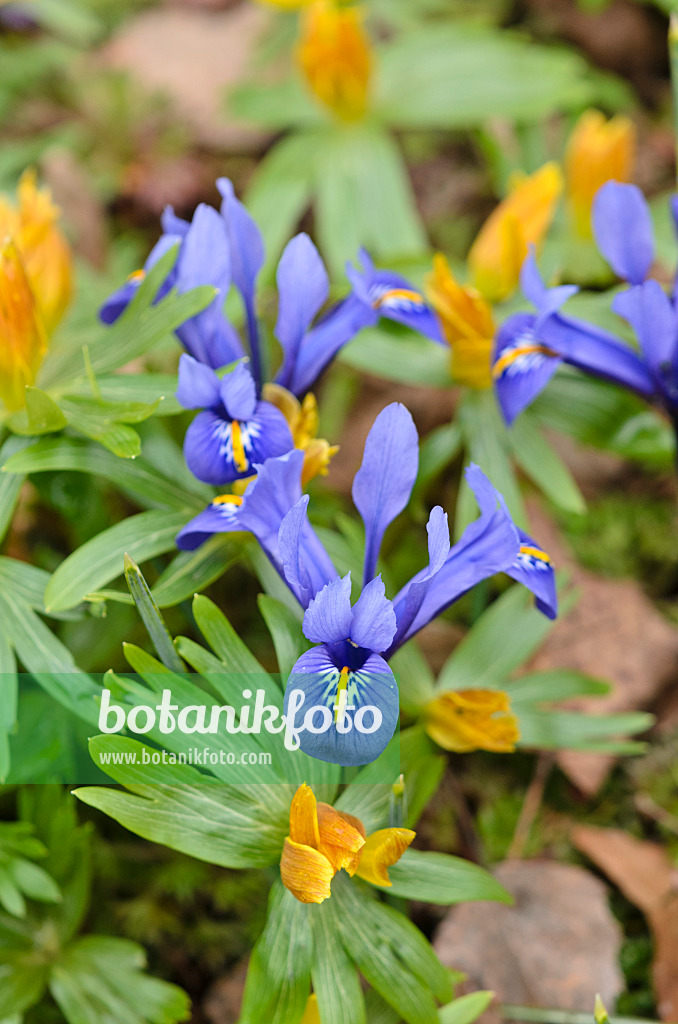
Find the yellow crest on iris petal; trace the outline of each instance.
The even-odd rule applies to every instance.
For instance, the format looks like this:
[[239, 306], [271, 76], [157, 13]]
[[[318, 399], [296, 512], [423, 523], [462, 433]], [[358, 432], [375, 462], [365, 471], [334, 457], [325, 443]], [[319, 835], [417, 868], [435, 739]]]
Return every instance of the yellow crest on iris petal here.
[[619, 115], [607, 120], [601, 112], [592, 109], [584, 112], [579, 119], [569, 139], [565, 155], [565, 177], [568, 208], [577, 234], [583, 238], [592, 238], [591, 210], [594, 197], [599, 188], [610, 179], [622, 182], [630, 182], [636, 157], [637, 139], [635, 126], [629, 118]]
[[359, 120], [365, 114], [373, 64], [371, 45], [363, 24], [363, 13], [359, 7], [339, 7], [334, 0], [314, 0], [304, 12], [301, 37], [297, 50], [297, 60], [308, 85], [316, 98], [342, 120], [349, 121]]
[[512, 752], [520, 736], [517, 716], [510, 710], [510, 698], [505, 692], [482, 689], [470, 689], [461, 691], [447, 691], [425, 705], [423, 716], [425, 728], [430, 737], [443, 749], [459, 753], [483, 750], [497, 753]]
[[530, 245], [539, 245], [551, 225], [563, 186], [562, 174], [557, 164], [552, 161], [531, 175], [516, 176], [508, 195], [496, 208], [482, 227], [470, 250], [468, 260], [472, 282], [485, 299], [491, 302], [499, 302], [509, 297], [518, 286], [520, 271]]
[[495, 322], [490, 306], [475, 287], [459, 284], [452, 273], [446, 258], [441, 254], [436, 254], [433, 263], [433, 271], [426, 280], [425, 289], [428, 300], [437, 313], [441, 324], [444, 336], [450, 346], [452, 354], [452, 375], [457, 382], [476, 389], [487, 389], [492, 385], [491, 358], [495, 329]]
[[23, 407], [25, 400], [25, 387], [34, 383], [38, 369], [47, 349], [47, 338], [41, 314], [19, 250], [11, 238], [7, 238], [0, 248], [0, 400], [7, 410], [15, 411]]
[[290, 808], [289, 836], [285, 839], [280, 867], [282, 882], [297, 899], [305, 903], [321, 903], [331, 895], [331, 881], [338, 870], [345, 869], [351, 876], [356, 874], [377, 885], [391, 885], [386, 868], [397, 861], [416, 835], [409, 829], [386, 829], [378, 831], [366, 839], [362, 822], [354, 816], [338, 811], [329, 804], [317, 802], [312, 789], [304, 783], [296, 792]]

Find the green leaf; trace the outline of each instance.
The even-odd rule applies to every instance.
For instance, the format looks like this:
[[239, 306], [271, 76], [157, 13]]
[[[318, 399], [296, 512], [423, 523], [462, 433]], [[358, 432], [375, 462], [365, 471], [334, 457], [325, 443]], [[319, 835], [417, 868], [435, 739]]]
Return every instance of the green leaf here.
[[26, 400], [25, 409], [13, 416], [9, 423], [12, 430], [19, 434], [31, 436], [60, 431], [67, 426], [68, 421], [62, 410], [48, 394], [36, 387], [27, 385], [25, 390], [26, 394]]
[[[75, 795], [85, 803], [99, 809], [139, 836], [211, 863], [230, 868], [263, 867], [279, 861], [284, 840], [289, 828], [289, 808], [293, 791], [291, 787], [280, 785], [242, 785], [148, 784], [150, 766], [111, 765], [106, 766], [107, 773], [132, 791], [128, 793], [104, 787], [77, 788]], [[142, 744], [117, 736], [93, 737], [90, 745], [95, 757], [101, 751], [133, 752], [142, 748]], [[182, 768], [182, 778], [191, 780], [198, 774], [193, 769]], [[170, 766], [161, 766], [164, 779]]]
[[488, 1009], [494, 998], [495, 993], [488, 991], [479, 991], [466, 994], [454, 1000], [439, 1010], [439, 1016], [440, 1024], [471, 1024]]
[[512, 902], [512, 897], [496, 879], [481, 867], [463, 859], [445, 854], [407, 849], [396, 864], [387, 869], [393, 885], [387, 890], [397, 896], [444, 905], [449, 905], [461, 902], [481, 901]]
[[0, 966], [0, 1004], [3, 1014], [10, 1017], [14, 1014], [21, 1014], [40, 1001], [46, 985], [47, 966], [38, 964], [24, 965], [18, 957], [12, 957]]
[[76, 606], [89, 594], [104, 586], [123, 572], [123, 559], [126, 552], [134, 559], [147, 560], [174, 548], [176, 535], [186, 522], [186, 513], [171, 511], [150, 510], [122, 521], [88, 541], [62, 562], [53, 575], [45, 592], [45, 604], [48, 612], [65, 610]]
[[311, 919], [313, 935], [314, 953], [311, 971], [313, 989], [317, 997], [320, 1020], [325, 1024], [366, 1024], [365, 1003], [356, 967], [341, 943], [337, 941], [337, 931], [330, 899], [316, 908]]
[[544, 438], [535, 419], [527, 413], [519, 417], [508, 432], [508, 439], [516, 460], [525, 473], [546, 496], [566, 511], [582, 515], [586, 510], [586, 504], [577, 485], [568, 468]]
[[[119, 373], [111, 375], [102, 375], [97, 377], [96, 381], [98, 392], [105, 402], [131, 401], [155, 406], [155, 416], [168, 416], [180, 414], [185, 411], [174, 396], [177, 388], [177, 374], [144, 373], [140, 374]], [[68, 388], [67, 397], [92, 397], [90, 381], [82, 381]]]
[[267, 921], [264, 931], [254, 948], [249, 965], [239, 1024], [299, 1024], [309, 1000], [313, 957], [313, 938], [310, 914], [312, 908], [300, 902], [278, 881], [271, 891]]
[[420, 446], [419, 467], [416, 487], [420, 488], [426, 484], [451, 463], [457, 457], [462, 445], [462, 437], [460, 429], [455, 421], [436, 428], [426, 435]]
[[265, 128], [277, 131], [294, 126], [304, 126], [315, 125], [324, 120], [319, 108], [310, 98], [299, 77], [295, 75], [283, 81], [271, 82], [254, 82], [241, 85], [229, 93], [228, 106], [230, 113], [237, 118]]
[[226, 617], [214, 603], [203, 595], [196, 595], [193, 602], [193, 611], [196, 622], [202, 634], [229, 672], [265, 674], [263, 668], [239, 636]]
[[532, 673], [511, 681], [507, 688], [513, 707], [526, 703], [559, 701], [580, 696], [599, 696], [607, 694], [610, 690], [610, 684], [585, 675], [575, 670], [564, 669]]
[[[25, 478], [21, 476], [13, 476], [0, 471], [0, 544], [4, 539], [11, 524]], [[9, 437], [0, 449], [0, 466], [3, 470], [8, 461], [25, 447], [28, 441], [15, 437]]]
[[603, 715], [589, 715], [578, 712], [525, 710], [521, 707], [518, 712], [521, 736], [517, 746], [532, 749], [560, 749], [583, 750], [593, 753], [614, 753], [625, 754], [642, 752], [645, 748], [644, 744], [617, 738], [647, 731], [655, 721], [654, 716], [643, 712], [634, 712]]
[[299, 620], [286, 606], [268, 595], [261, 594], [258, 598], [258, 605], [262, 615], [271, 634], [275, 648], [279, 671], [283, 680], [288, 677], [296, 661], [310, 647], [303, 634]]
[[8, 864], [8, 869], [11, 879], [24, 895], [31, 899], [43, 902], [56, 903], [61, 901], [61, 893], [53, 878], [41, 867], [23, 858], [15, 858]]
[[[175, 483], [142, 458], [132, 461], [119, 458], [86, 442], [65, 437], [44, 439], [9, 457], [2, 470], [9, 474], [26, 474], [66, 470], [101, 476], [110, 481], [143, 505], [155, 507], [202, 510], [205, 503], [204, 490], [200, 484], [194, 492]], [[0, 475], [0, 490], [5, 481]]]
[[49, 982], [50, 992], [70, 1024], [176, 1024], [190, 1017], [190, 1002], [187, 995], [176, 986], [143, 974], [146, 963], [143, 950], [136, 944], [123, 939], [100, 936], [87, 936], [72, 943], [60, 956], [52, 968]]
[[438, 677], [437, 690], [443, 691], [479, 688], [504, 688], [511, 672], [525, 662], [537, 649], [553, 627], [553, 623], [535, 608], [532, 595], [520, 586], [513, 586], [508, 590], [484, 612], [446, 661]]
[[400, 128], [411, 129], [433, 128], [442, 130], [474, 127], [495, 118], [532, 122], [552, 115], [555, 110], [578, 110], [599, 99], [594, 82], [605, 80], [592, 73], [579, 55], [553, 46], [546, 47], [503, 29], [464, 24], [456, 19], [446, 24], [439, 21], [432, 25], [410, 30], [379, 50], [379, 75], [375, 105], [380, 116]]
[[371, 373], [388, 380], [442, 389], [450, 387], [449, 363], [449, 353], [442, 347], [412, 332], [397, 332], [386, 325], [362, 330], [356, 338], [342, 349], [339, 357], [341, 362], [363, 372]]
[[180, 673], [184, 670], [184, 666], [174, 647], [173, 640], [154, 600], [149, 587], [135, 562], [125, 552], [124, 559], [124, 569], [127, 585], [153, 644], [162, 662], [168, 669]]
[[242, 559], [243, 555], [239, 538], [226, 535], [216, 535], [192, 552], [180, 552], [160, 576], [152, 590], [153, 597], [159, 608], [172, 607], [192, 597], [198, 592], [202, 591], [222, 576]]
[[[469, 461], [478, 464], [504, 498], [516, 524], [524, 529], [528, 526], [520, 490], [513, 466], [506, 428], [501, 417], [493, 390], [468, 391], [459, 404], [457, 412], [457, 420], [462, 431]], [[454, 531], [459, 536], [469, 520], [466, 515], [461, 518], [458, 513]]]

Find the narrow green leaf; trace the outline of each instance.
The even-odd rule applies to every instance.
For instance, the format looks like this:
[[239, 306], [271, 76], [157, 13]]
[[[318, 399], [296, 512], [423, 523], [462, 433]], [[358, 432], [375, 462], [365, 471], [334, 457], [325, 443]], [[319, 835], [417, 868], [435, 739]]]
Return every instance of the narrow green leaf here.
[[495, 994], [489, 991], [479, 991], [466, 994], [454, 1000], [439, 1010], [439, 1016], [440, 1024], [471, 1024], [486, 1011], [492, 1002]]
[[135, 563], [126, 552], [124, 558], [124, 572], [128, 588], [160, 659], [169, 670], [181, 673], [185, 669], [174, 647], [173, 640], [162, 617], [144, 577]]
[[226, 667], [231, 672], [264, 674], [264, 670], [247, 646], [238, 635], [226, 617], [214, 603], [203, 595], [196, 595], [193, 604], [193, 611], [196, 622], [203, 636]]
[[216, 535], [192, 552], [180, 552], [161, 575], [152, 590], [153, 597], [159, 608], [171, 607], [180, 603], [207, 588], [241, 560], [243, 556], [242, 547], [238, 538], [225, 535]]
[[461, 902], [488, 901], [511, 903], [513, 898], [496, 879], [481, 867], [463, 859], [445, 854], [408, 849], [396, 864], [389, 868], [389, 876], [393, 885], [387, 890], [397, 896], [444, 905], [449, 905]]
[[542, 435], [536, 419], [527, 413], [519, 417], [508, 432], [508, 439], [516, 460], [525, 473], [546, 496], [566, 511], [582, 515], [586, 509], [586, 504], [576, 483], [567, 467]]
[[75, 607], [89, 594], [104, 586], [123, 572], [123, 557], [126, 552], [134, 559], [150, 559], [173, 548], [177, 534], [186, 521], [186, 513], [171, 511], [150, 510], [122, 521], [88, 541], [64, 561], [55, 571], [45, 592], [45, 604], [48, 611], [60, 611]]
[[311, 971], [313, 989], [317, 997], [320, 1020], [325, 1024], [366, 1024], [365, 1003], [356, 967], [341, 943], [337, 941], [336, 924], [329, 900], [319, 906], [311, 919], [313, 934], [314, 953]]
[[277, 657], [279, 671], [283, 680], [288, 677], [296, 661], [310, 646], [305, 639], [298, 619], [287, 607], [268, 595], [261, 594], [258, 599], [258, 606], [265, 620], [272, 637]]
[[64, 413], [52, 398], [45, 392], [36, 387], [27, 385], [25, 409], [14, 415], [10, 421], [10, 426], [16, 433], [29, 436], [57, 432], [67, 426], [67, 419]]

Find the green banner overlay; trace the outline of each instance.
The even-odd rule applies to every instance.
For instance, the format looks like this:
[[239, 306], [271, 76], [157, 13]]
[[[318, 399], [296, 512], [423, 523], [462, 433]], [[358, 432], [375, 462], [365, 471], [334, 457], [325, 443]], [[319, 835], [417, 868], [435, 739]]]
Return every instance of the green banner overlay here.
[[[284, 680], [269, 674], [212, 672], [207, 674], [155, 672], [142, 675], [88, 675], [77, 671], [31, 674], [0, 673], [0, 784], [58, 783], [69, 785], [96, 784], [154, 785], [173, 784], [289, 784], [361, 781], [393, 785], [400, 776], [400, 751], [398, 731], [368, 773], [359, 766], [342, 767], [312, 758], [298, 748], [304, 728], [321, 729], [329, 721], [329, 712], [286, 719], [283, 715]], [[357, 717], [342, 709], [332, 715], [345, 714], [345, 728], [371, 729], [374, 723], [370, 715]]]

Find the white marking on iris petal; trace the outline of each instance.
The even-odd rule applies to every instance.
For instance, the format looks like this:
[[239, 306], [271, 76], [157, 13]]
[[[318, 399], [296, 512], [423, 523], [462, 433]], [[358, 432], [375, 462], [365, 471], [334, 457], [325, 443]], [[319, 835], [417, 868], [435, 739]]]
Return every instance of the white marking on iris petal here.
[[[232, 421], [221, 420], [212, 427], [212, 435], [219, 443], [219, 456], [231, 464], [235, 465], [233, 445]], [[255, 420], [239, 421], [240, 432], [242, 445], [249, 462], [252, 462], [251, 455], [254, 441], [261, 436], [261, 425]]]

